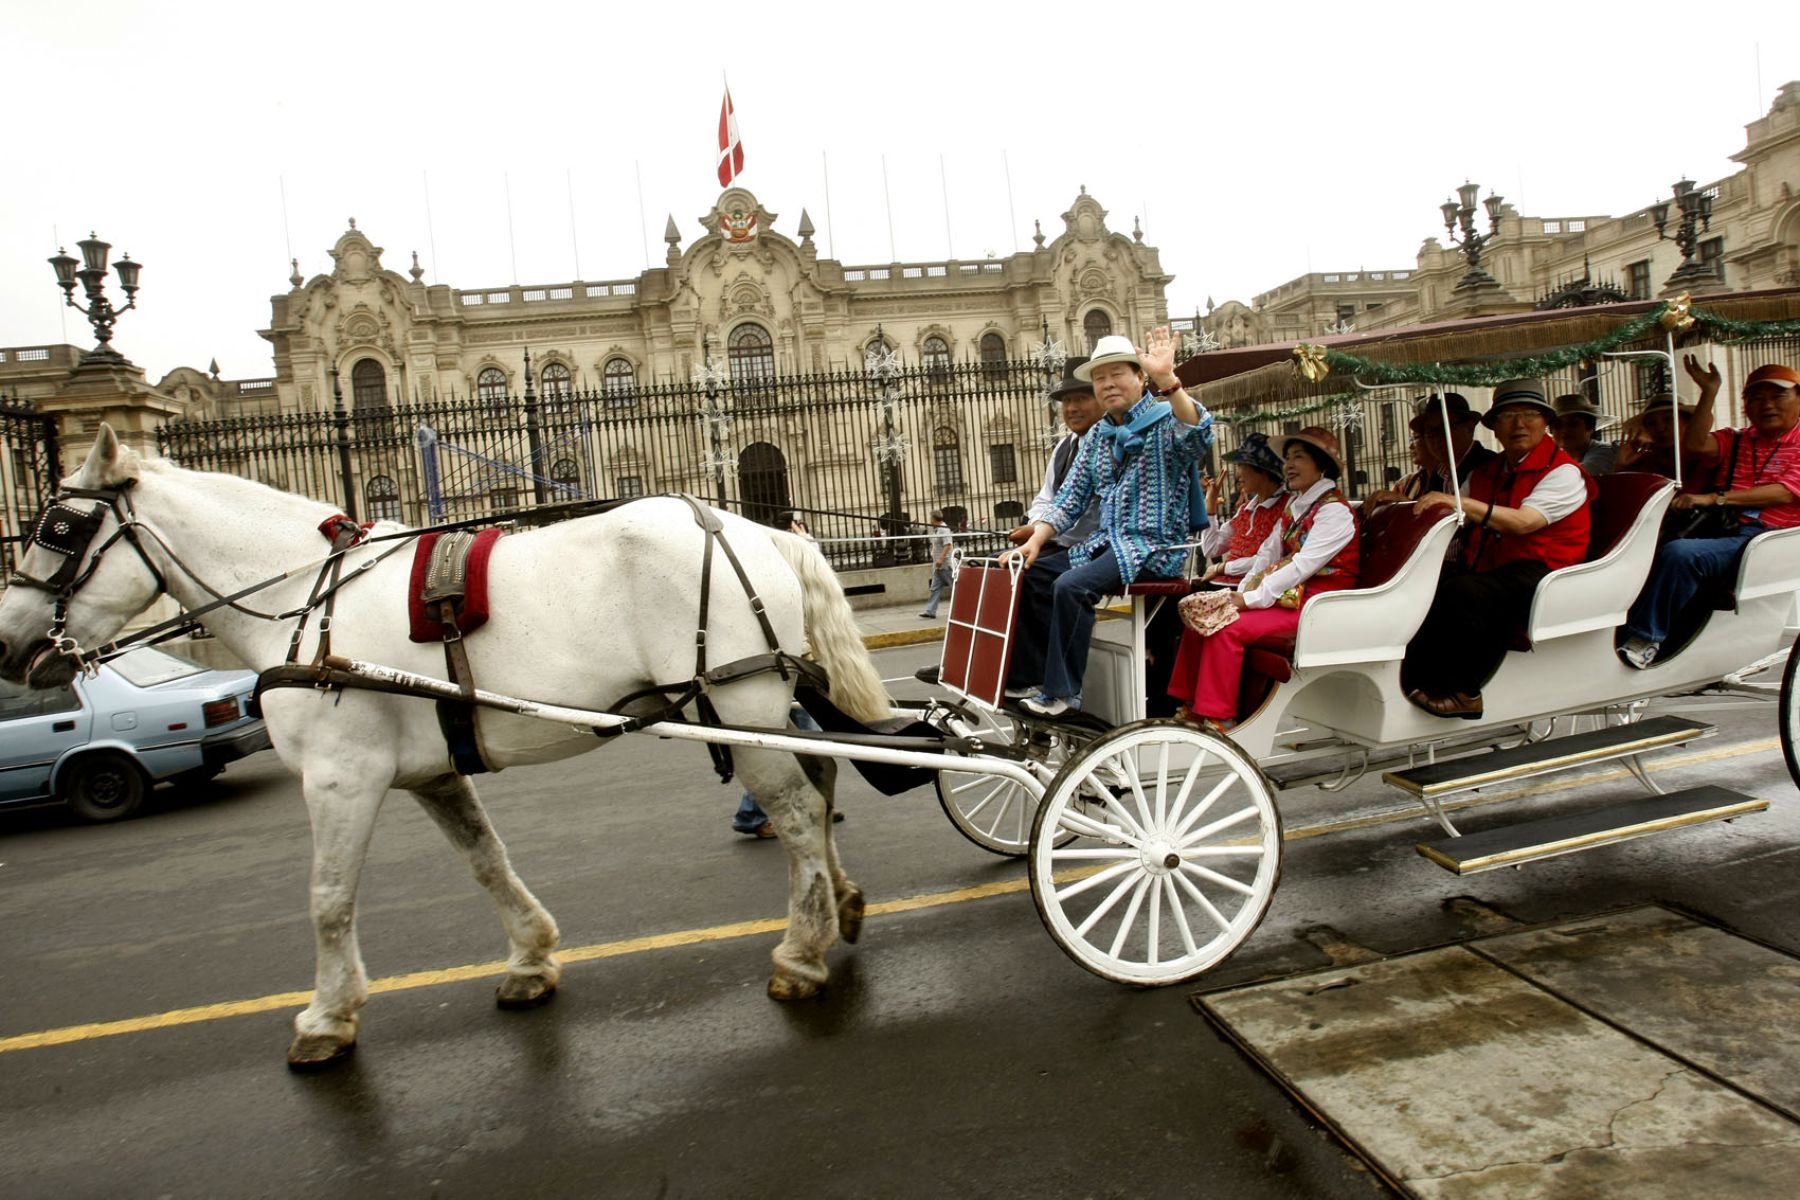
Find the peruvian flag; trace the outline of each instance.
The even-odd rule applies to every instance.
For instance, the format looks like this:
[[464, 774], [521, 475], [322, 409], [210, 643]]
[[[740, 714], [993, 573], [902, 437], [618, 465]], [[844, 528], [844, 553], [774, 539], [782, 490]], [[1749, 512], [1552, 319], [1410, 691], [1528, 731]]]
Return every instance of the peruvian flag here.
[[743, 172], [745, 158], [731, 97], [727, 86], [721, 108], [718, 131], [718, 146], [719, 154], [717, 170], [720, 187], [728, 187], [736, 176]]

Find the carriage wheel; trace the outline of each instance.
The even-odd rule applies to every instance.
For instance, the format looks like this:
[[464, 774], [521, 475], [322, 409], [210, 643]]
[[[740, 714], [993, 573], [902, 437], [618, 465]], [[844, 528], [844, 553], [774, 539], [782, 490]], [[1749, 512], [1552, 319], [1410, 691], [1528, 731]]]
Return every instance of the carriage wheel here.
[[1227, 738], [1180, 723], [1148, 720], [1121, 727], [1076, 751], [1053, 780], [1038, 811], [1030, 849], [1030, 880], [1033, 898], [1052, 938], [1077, 964], [1107, 979], [1140, 987], [1182, 983], [1217, 965], [1247, 939], [1267, 910], [1278, 879], [1283, 834], [1272, 787], [1254, 760]]
[[1778, 703], [1778, 725], [1782, 751], [1791, 780], [1800, 788], [1800, 755], [1797, 751], [1797, 745], [1800, 741], [1800, 695], [1795, 695], [1800, 683], [1796, 676], [1800, 673], [1800, 639], [1790, 649], [1781, 680]]
[[[972, 842], [993, 854], [1019, 858], [1027, 854], [1039, 798], [1021, 784], [1000, 776], [947, 770], [938, 772], [935, 783], [940, 805], [956, 829]], [[967, 708], [968, 718], [951, 713], [943, 722], [947, 731], [955, 736], [977, 736], [992, 744], [1018, 745], [1025, 739], [1031, 740], [1024, 746], [1028, 759], [1048, 765], [1052, 774], [1068, 756], [1068, 743], [1063, 735], [1031, 730], [1001, 712]]]

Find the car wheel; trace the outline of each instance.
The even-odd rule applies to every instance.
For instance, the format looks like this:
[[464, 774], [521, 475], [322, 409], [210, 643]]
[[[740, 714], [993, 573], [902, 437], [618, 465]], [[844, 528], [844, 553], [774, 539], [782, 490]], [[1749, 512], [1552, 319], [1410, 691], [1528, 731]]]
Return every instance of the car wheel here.
[[70, 763], [65, 771], [62, 782], [62, 796], [78, 818], [88, 822], [104, 822], [122, 819], [135, 813], [141, 806], [149, 788], [144, 774], [133, 760], [117, 752], [103, 751], [85, 755]]

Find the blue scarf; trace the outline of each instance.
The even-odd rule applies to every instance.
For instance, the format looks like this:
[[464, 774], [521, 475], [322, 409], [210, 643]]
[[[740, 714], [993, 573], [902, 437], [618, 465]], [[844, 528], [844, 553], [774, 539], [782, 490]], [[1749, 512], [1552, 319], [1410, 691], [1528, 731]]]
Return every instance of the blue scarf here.
[[[1173, 419], [1172, 408], [1168, 402], [1159, 400], [1144, 407], [1137, 417], [1126, 424], [1116, 424], [1106, 417], [1096, 423], [1095, 434], [1102, 442], [1109, 442], [1115, 469], [1120, 469], [1129, 457], [1142, 451], [1148, 433], [1163, 421]], [[1188, 470], [1190, 530], [1207, 528], [1210, 523], [1205, 506], [1204, 492], [1198, 463], [1191, 463]]]

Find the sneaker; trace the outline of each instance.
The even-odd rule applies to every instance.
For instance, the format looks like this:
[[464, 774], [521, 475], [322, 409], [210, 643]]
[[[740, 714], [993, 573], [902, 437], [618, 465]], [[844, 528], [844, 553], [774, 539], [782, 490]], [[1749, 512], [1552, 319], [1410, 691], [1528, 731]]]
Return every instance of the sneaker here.
[[1640, 670], [1646, 669], [1654, 663], [1661, 644], [1635, 636], [1628, 638], [1618, 649], [1619, 656], [1629, 665]]
[[1075, 710], [1079, 707], [1066, 700], [1050, 696], [1041, 692], [1035, 696], [1021, 701], [1021, 708], [1034, 715], [1046, 718], [1056, 718]]
[[941, 669], [937, 664], [918, 669], [914, 673], [914, 677], [921, 682], [930, 685], [936, 685], [940, 683]]
[[1009, 687], [1004, 690], [1004, 698], [1011, 700], [1021, 700], [1036, 696], [1040, 690], [1035, 684], [1017, 687]]
[[925, 619], [934, 620], [938, 619], [937, 614], [932, 612], [921, 612], [918, 616]]

